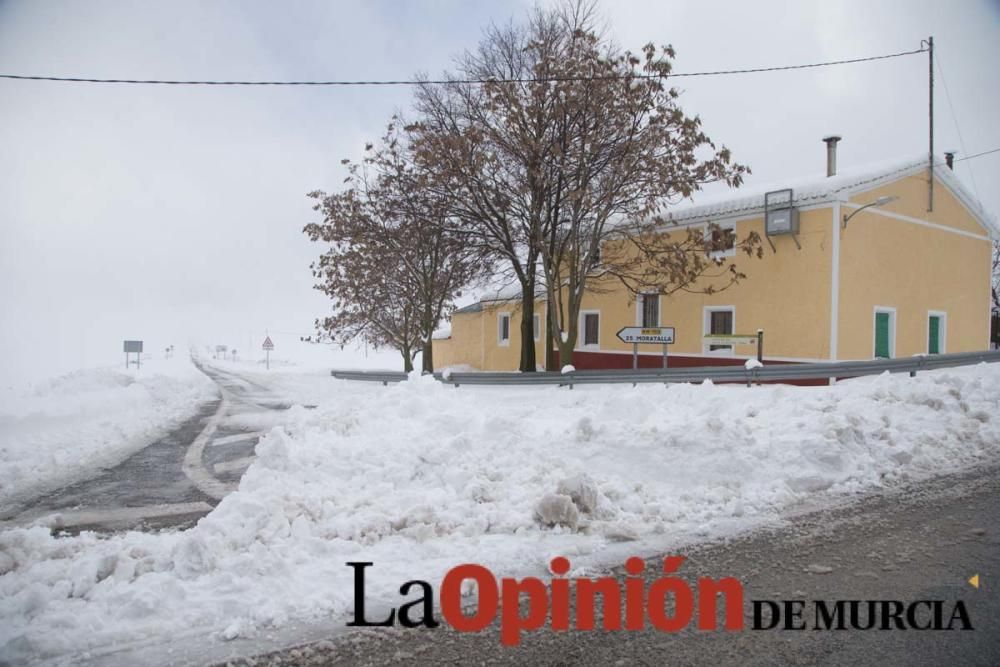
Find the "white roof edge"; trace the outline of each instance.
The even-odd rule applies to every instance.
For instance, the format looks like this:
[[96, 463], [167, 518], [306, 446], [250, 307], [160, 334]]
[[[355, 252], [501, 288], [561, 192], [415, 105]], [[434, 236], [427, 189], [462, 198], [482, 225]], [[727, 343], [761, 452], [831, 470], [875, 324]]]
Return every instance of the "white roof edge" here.
[[948, 187], [955, 196], [968, 210], [976, 220], [988, 233], [991, 239], [996, 240], [1000, 239], [1000, 222], [986, 210], [982, 204], [964, 185], [951, 169], [941, 163], [935, 162], [934, 172], [940, 182]]
[[[880, 167], [855, 169], [830, 177], [815, 178], [807, 180], [789, 178], [788, 185], [793, 191], [793, 203], [798, 206], [809, 206], [831, 202], [844, 202], [852, 195], [877, 187], [914, 173], [927, 169], [927, 156], [884, 164]], [[764, 211], [764, 189], [760, 189], [752, 194], [734, 196], [707, 204], [694, 204], [667, 213], [664, 220], [681, 223], [700, 220], [729, 218], [756, 214]], [[952, 170], [936, 159], [934, 172], [940, 182], [945, 184], [976, 220], [988, 233], [991, 238], [1000, 238], [1000, 224], [965, 187]], [[782, 189], [776, 186], [767, 191]]]

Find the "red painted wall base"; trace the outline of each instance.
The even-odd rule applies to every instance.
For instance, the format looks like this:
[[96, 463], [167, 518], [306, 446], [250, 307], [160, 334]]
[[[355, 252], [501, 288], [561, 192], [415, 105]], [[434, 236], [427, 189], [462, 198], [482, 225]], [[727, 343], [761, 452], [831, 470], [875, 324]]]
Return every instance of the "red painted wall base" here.
[[[632, 369], [632, 354], [574, 351], [573, 366], [579, 370], [614, 369]], [[716, 357], [712, 356], [701, 357], [669, 354], [667, 365], [671, 368], [682, 368], [706, 366], [744, 366], [746, 359], [721, 356]], [[663, 368], [663, 357], [659, 355], [642, 354], [638, 355], [638, 368]], [[827, 380], [795, 380], [782, 383], [803, 386], [820, 386], [829, 384]], [[765, 358], [764, 365], [797, 363], [784, 361], [769, 360]], [[557, 366], [561, 366], [557, 350], [555, 354]]]

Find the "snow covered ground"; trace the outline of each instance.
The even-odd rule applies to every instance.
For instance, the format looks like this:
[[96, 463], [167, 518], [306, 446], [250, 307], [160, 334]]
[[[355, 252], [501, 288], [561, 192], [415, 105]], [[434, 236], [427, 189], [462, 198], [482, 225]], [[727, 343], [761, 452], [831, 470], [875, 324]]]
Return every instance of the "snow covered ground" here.
[[27, 390], [4, 389], [0, 406], [0, 506], [5, 506], [57, 486], [90, 476], [103, 467], [114, 465], [194, 414], [200, 404], [217, 396], [213, 383], [192, 365], [187, 355], [179, 354], [171, 359], [146, 359], [140, 368], [107, 367], [83, 370], [36, 384]]
[[[181, 532], [54, 538], [42, 527], [0, 532], [0, 658], [17, 662], [84, 653], [140, 641], [174, 641], [201, 632], [217, 643], [238, 637], [272, 637], [298, 622], [325, 620], [342, 628], [353, 597], [352, 571], [344, 561], [373, 561], [368, 580], [368, 601], [395, 601], [399, 584], [415, 577], [437, 582], [446, 569], [463, 562], [483, 563], [499, 574], [543, 574], [551, 556], [565, 555], [582, 572], [635, 555], [675, 550], [694, 540], [718, 537], [774, 520], [799, 505], [837, 502], [852, 494], [1000, 459], [1000, 367], [980, 366], [960, 370], [860, 379], [820, 388], [691, 385], [554, 388], [453, 388], [419, 376], [390, 388], [335, 381], [318, 373], [254, 372], [254, 377], [318, 408], [293, 407], [257, 446], [257, 458], [235, 491], [193, 529]], [[548, 526], [537, 514], [553, 503], [564, 503], [566, 525]], [[573, 506], [559, 491], [576, 491]]]

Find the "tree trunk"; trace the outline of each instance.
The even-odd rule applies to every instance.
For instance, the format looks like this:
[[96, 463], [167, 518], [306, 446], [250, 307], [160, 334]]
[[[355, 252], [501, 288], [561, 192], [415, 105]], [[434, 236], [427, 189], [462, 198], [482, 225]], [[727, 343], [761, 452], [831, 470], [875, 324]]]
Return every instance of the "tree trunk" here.
[[533, 278], [522, 284], [522, 304], [521, 341], [520, 372], [533, 372], [537, 370], [533, 327], [534, 311], [534, 292], [535, 284]]
[[400, 351], [404, 361], [404, 372], [409, 373], [413, 370], [412, 358], [410, 354], [410, 350], [408, 346], [407, 346], [400, 350]]
[[[571, 284], [567, 296], [567, 310], [564, 323], [565, 341], [560, 334], [557, 344], [560, 356], [559, 362], [562, 367], [573, 364], [574, 358], [574, 348], [581, 334], [579, 325], [580, 321], [580, 313], [582, 297], [577, 297], [576, 287]], [[562, 291], [557, 293], [562, 297]]]
[[576, 343], [576, 335], [572, 332], [567, 332], [568, 336], [565, 342], [560, 339], [558, 342], [559, 354], [559, 362], [562, 367], [573, 364], [575, 341]]
[[422, 352], [422, 374], [432, 374], [434, 371], [432, 347], [432, 339], [429, 337], [423, 345]]
[[550, 321], [547, 317], [546, 326], [546, 332], [544, 337], [545, 345], [545, 367], [547, 371], [558, 371], [556, 356], [554, 352], [555, 344], [555, 330]]

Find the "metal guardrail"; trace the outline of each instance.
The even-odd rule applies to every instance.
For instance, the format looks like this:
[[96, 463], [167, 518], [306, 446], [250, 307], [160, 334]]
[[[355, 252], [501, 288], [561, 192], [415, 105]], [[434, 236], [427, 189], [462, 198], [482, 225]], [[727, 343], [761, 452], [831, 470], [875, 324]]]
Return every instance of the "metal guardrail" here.
[[[434, 377], [444, 383], [456, 386], [467, 385], [552, 385], [572, 387], [577, 384], [624, 383], [700, 383], [706, 380], [726, 383], [741, 382], [746, 384], [795, 380], [821, 380], [833, 378], [843, 379], [885, 373], [908, 373], [913, 377], [917, 372], [985, 363], [1000, 362], [1000, 350], [936, 355], [921, 355], [904, 358], [822, 363], [788, 363], [769, 365], [747, 370], [743, 365], [687, 367], [662, 369], [614, 370], [580, 370], [567, 373], [551, 372], [522, 373], [518, 372], [455, 372], [444, 375], [435, 372]], [[335, 378], [350, 380], [381, 381], [384, 385], [405, 380], [408, 376], [404, 372], [376, 371], [333, 370], [331, 374]]]
[[[401, 371], [380, 371], [358, 370], [332, 370], [330, 375], [338, 379], [382, 382], [383, 385], [404, 381], [408, 378], [408, 373]], [[441, 381], [442, 378], [441, 373], [434, 373], [434, 377]]]

